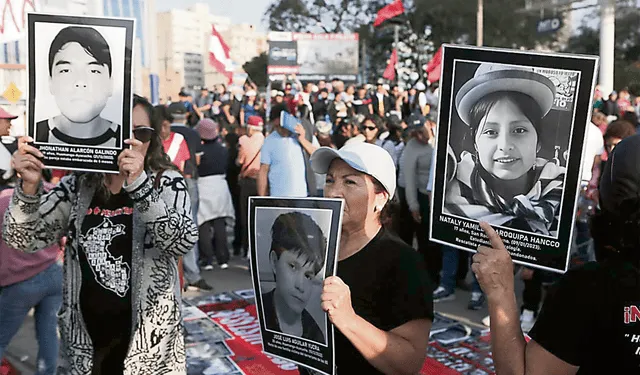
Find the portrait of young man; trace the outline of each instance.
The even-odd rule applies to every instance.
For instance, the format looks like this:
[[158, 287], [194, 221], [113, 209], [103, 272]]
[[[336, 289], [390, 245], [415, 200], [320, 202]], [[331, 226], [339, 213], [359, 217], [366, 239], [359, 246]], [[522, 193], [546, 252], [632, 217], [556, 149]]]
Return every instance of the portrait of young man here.
[[314, 289], [318, 281], [317, 277], [321, 272], [325, 263], [327, 244], [326, 236], [311, 216], [298, 212], [292, 212], [279, 215], [275, 220], [271, 228], [272, 239], [269, 254], [269, 263], [275, 278], [275, 289], [262, 294], [262, 302], [265, 320], [265, 325], [267, 329], [310, 340], [320, 343], [326, 343], [326, 338], [318, 323], [308, 311]]
[[49, 47], [48, 60], [49, 89], [60, 113], [36, 123], [35, 136], [36, 142], [60, 144], [120, 148], [122, 140], [121, 125], [106, 119], [101, 116], [114, 90], [112, 53], [109, 44], [102, 34], [93, 27], [77, 26], [69, 26], [62, 29], [55, 37]]

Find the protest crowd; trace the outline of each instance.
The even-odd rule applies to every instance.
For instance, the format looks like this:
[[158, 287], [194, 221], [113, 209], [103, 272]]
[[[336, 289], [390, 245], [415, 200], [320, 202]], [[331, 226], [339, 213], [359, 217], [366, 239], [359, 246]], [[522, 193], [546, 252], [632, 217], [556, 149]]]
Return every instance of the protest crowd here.
[[[29, 310], [34, 307], [40, 350], [38, 354], [39, 374], [53, 374], [57, 365], [64, 374], [184, 373], [184, 348], [180, 348], [180, 305], [174, 285], [208, 291], [216, 288], [201, 277], [203, 271], [225, 272], [232, 257], [249, 258], [248, 202], [250, 196], [299, 197], [342, 197], [377, 212], [379, 222], [363, 216], [370, 227], [384, 230], [375, 251], [417, 250], [412, 272], [428, 274], [429, 279], [418, 282], [419, 297], [405, 291], [395, 302], [404, 316], [388, 320], [383, 331], [359, 321], [356, 329], [346, 323], [348, 314], [337, 302], [325, 311], [343, 334], [335, 339], [338, 368], [348, 369], [339, 356], [354, 358], [354, 373], [416, 373], [422, 364], [435, 303], [454, 299], [460, 287], [471, 291], [467, 309], [478, 310], [489, 304], [490, 315], [483, 322], [490, 328], [497, 374], [604, 374], [609, 366], [620, 366], [618, 373], [638, 373], [638, 358], [629, 349], [640, 330], [629, 325], [640, 317], [639, 288], [640, 138], [640, 96], [633, 98], [626, 88], [605, 97], [597, 87], [585, 144], [579, 203], [570, 270], [566, 276], [514, 265], [497, 234], [486, 223], [482, 226], [491, 241], [491, 247], [481, 247], [476, 255], [429, 241], [431, 190], [434, 185], [439, 85], [418, 82], [407, 90], [381, 79], [374, 84], [356, 85], [337, 80], [302, 83], [294, 75], [263, 93], [249, 80], [243, 87], [187, 88], [153, 107], [147, 99], [135, 96], [133, 107], [133, 138], [120, 160], [121, 174], [111, 177], [58, 170], [43, 170], [36, 149], [24, 138], [4, 147], [13, 160], [9, 169], [1, 171], [0, 224], [4, 219], [0, 255], [0, 357]], [[93, 213], [101, 209], [116, 212], [139, 211], [141, 215], [112, 221], [128, 233], [119, 240], [122, 257], [151, 275], [130, 282], [142, 287], [143, 295], [111, 300], [96, 285], [78, 286], [86, 278], [86, 257], [68, 258], [99, 224]], [[343, 297], [348, 291], [375, 304], [374, 291], [332, 278], [324, 286]], [[356, 201], [348, 175], [354, 171], [367, 176], [370, 200]], [[367, 170], [355, 168], [349, 154], [383, 161]], [[12, 114], [0, 109], [0, 136], [8, 136]], [[524, 279], [523, 303], [517, 307], [514, 292], [514, 276]], [[345, 163], [317, 167], [328, 148]], [[121, 273], [114, 273], [111, 288], [123, 288]], [[92, 303], [112, 306], [107, 312], [90, 308]], [[101, 363], [101, 370], [88, 371], [92, 363]], [[69, 224], [83, 214], [83, 225]], [[112, 323], [105, 325], [102, 319], [113, 313]], [[391, 348], [380, 348], [378, 341], [388, 342]], [[356, 207], [348, 207], [348, 216], [357, 213]], [[378, 286], [396, 281], [380, 279]], [[295, 116], [293, 124], [282, 112]], [[472, 285], [464, 282], [471, 271]], [[361, 267], [376, 265], [369, 259]], [[345, 242], [354, 247], [369, 245]], [[359, 336], [348, 330], [367, 332]], [[58, 329], [63, 337], [58, 345]]]

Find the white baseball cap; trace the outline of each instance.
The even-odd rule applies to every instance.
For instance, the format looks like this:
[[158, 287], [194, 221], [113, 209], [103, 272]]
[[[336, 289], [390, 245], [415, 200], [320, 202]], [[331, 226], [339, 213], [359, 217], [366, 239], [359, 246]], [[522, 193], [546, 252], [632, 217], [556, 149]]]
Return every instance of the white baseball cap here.
[[322, 147], [316, 150], [312, 155], [310, 160], [312, 168], [316, 173], [323, 174], [327, 173], [332, 161], [339, 158], [356, 170], [371, 176], [381, 183], [388, 193], [390, 198], [394, 196], [396, 188], [396, 167], [389, 153], [382, 148], [376, 145], [363, 142], [356, 143], [347, 145], [338, 150], [327, 147]]

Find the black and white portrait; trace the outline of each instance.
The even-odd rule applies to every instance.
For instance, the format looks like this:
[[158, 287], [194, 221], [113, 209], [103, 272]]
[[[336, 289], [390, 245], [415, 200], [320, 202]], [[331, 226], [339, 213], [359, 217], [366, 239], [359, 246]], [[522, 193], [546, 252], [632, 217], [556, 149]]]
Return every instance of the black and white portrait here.
[[553, 257], [554, 268], [564, 269], [566, 254], [561, 254], [562, 243], [568, 240], [570, 228], [573, 223], [585, 130], [590, 108], [589, 104], [594, 83], [596, 58], [446, 45], [444, 51], [437, 147], [436, 172], [433, 189], [433, 205], [431, 235], [433, 240], [471, 251], [484, 244], [478, 222], [486, 222], [500, 229], [515, 260], [539, 265]]
[[331, 222], [331, 210], [309, 210], [305, 212], [276, 208], [257, 208], [256, 236], [258, 240], [258, 265], [260, 281], [260, 292], [263, 309], [263, 317], [268, 330], [302, 338], [326, 345], [326, 334], [327, 318], [320, 306], [321, 302], [320, 296], [324, 279], [324, 272], [327, 253], [327, 235]]
[[257, 310], [260, 323], [264, 351], [298, 364], [328, 374], [332, 373], [334, 359], [333, 328], [321, 306], [321, 295], [325, 278], [334, 275], [337, 261], [337, 248], [343, 201], [333, 199], [311, 198], [288, 199], [251, 197], [250, 202], [250, 234], [251, 262]]
[[[131, 59], [132, 39], [134, 24], [132, 20], [84, 17], [75, 17], [29, 14], [29, 86], [30, 94], [29, 117], [29, 134], [35, 141], [36, 145], [60, 145], [121, 151], [124, 147], [123, 140], [130, 138], [131, 72]], [[50, 165], [55, 166], [57, 160], [53, 156]], [[45, 151], [45, 165], [49, 155]]]
[[[496, 225], [557, 237], [560, 209], [567, 163], [567, 153], [571, 134], [576, 85], [580, 72], [556, 70], [541, 73], [534, 67], [462, 61], [454, 61], [454, 106], [450, 126], [451, 157], [446, 165], [449, 173], [443, 212]], [[558, 109], [555, 104], [561, 80], [568, 83], [568, 106]]]

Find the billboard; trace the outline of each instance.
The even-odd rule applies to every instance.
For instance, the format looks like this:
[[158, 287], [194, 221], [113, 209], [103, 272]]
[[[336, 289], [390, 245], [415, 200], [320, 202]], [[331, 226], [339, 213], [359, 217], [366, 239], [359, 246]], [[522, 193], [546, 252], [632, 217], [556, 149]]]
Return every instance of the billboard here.
[[281, 76], [295, 74], [300, 80], [307, 81], [327, 80], [337, 78], [346, 81], [353, 81], [357, 79], [359, 63], [359, 53], [358, 34], [319, 34], [305, 33], [271, 32], [269, 36], [269, 51], [268, 74], [273, 79]]

